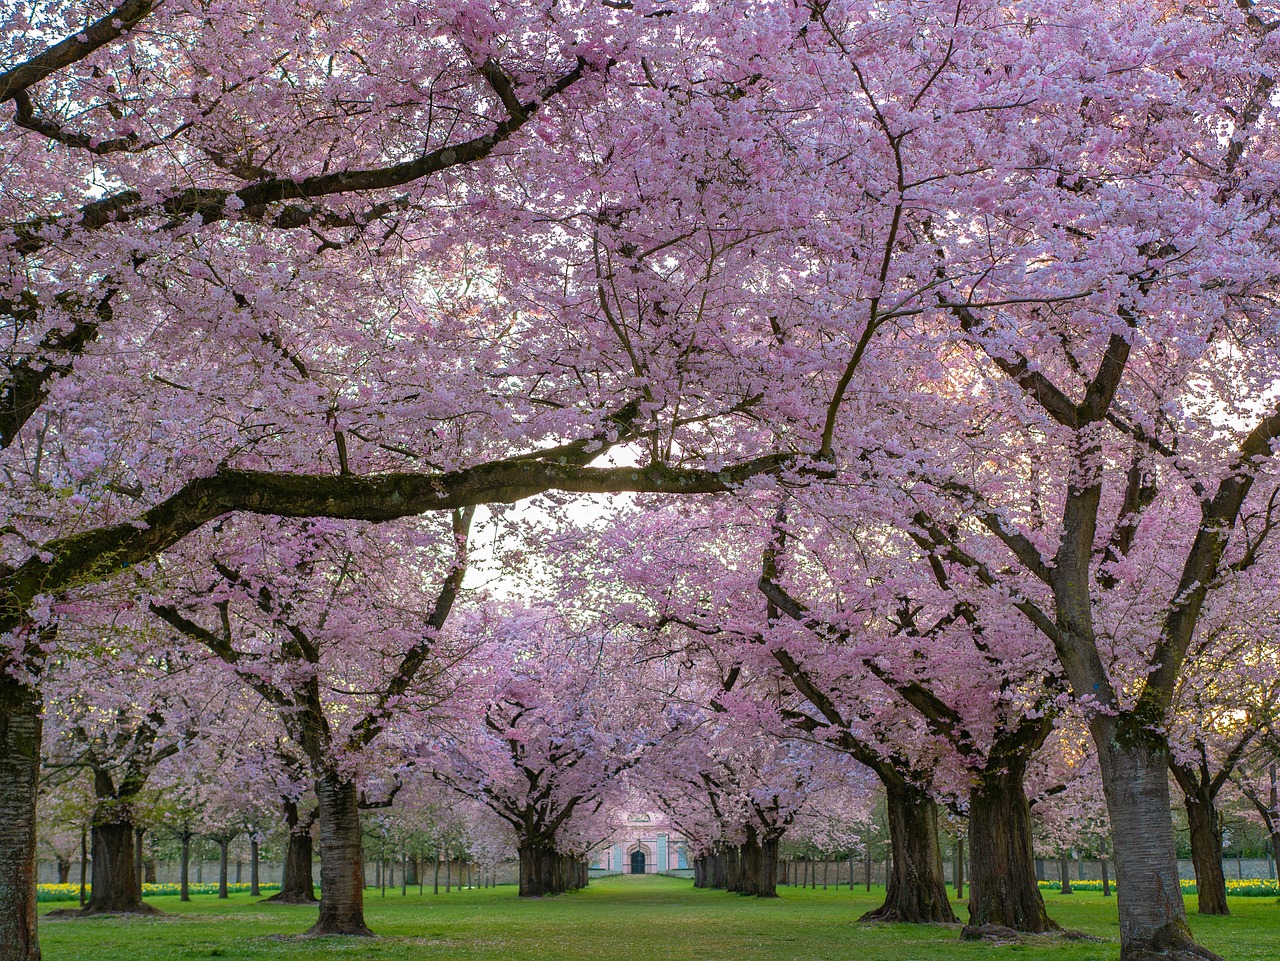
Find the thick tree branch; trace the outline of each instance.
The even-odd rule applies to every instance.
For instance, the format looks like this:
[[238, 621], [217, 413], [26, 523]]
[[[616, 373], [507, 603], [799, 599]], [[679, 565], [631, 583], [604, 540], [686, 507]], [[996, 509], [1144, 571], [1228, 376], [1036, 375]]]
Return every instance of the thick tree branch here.
[[510, 503], [552, 490], [575, 493], [647, 492], [687, 495], [729, 492], [755, 476], [779, 473], [795, 463], [794, 454], [769, 454], [715, 471], [671, 468], [660, 463], [642, 467], [592, 468], [577, 464], [534, 460], [504, 460], [448, 473], [394, 473], [368, 476], [284, 474], [228, 469], [191, 481], [137, 519], [64, 537], [45, 544], [39, 553], [0, 579], [4, 607], [0, 609], [0, 630], [20, 623], [35, 596], [61, 592], [112, 574], [153, 557], [215, 518], [235, 511], [295, 518], [328, 517], [379, 522], [436, 511], [460, 509], [490, 503]]

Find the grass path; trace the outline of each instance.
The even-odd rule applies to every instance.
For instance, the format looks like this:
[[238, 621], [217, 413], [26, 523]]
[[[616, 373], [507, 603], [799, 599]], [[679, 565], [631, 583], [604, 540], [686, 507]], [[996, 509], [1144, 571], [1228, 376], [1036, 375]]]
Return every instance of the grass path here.
[[[198, 958], [286, 961], [369, 958], [381, 961], [980, 961], [1115, 961], [1118, 955], [1115, 902], [1098, 894], [1048, 895], [1050, 914], [1064, 926], [1108, 939], [1103, 943], [1057, 941], [999, 946], [960, 943], [958, 927], [858, 925], [857, 916], [877, 904], [877, 893], [784, 889], [779, 901], [763, 901], [692, 888], [692, 882], [649, 876], [601, 879], [582, 892], [551, 899], [520, 901], [512, 887], [421, 896], [368, 890], [365, 912], [377, 939], [297, 938], [314, 920], [315, 908], [265, 905], [241, 894], [222, 902], [206, 895], [185, 906], [174, 896], [148, 899], [166, 915], [153, 919], [102, 918], [48, 921], [40, 928], [45, 961], [175, 961]], [[1271, 898], [1234, 899], [1231, 918], [1191, 918], [1198, 937], [1230, 961], [1280, 961], [1280, 904]]]

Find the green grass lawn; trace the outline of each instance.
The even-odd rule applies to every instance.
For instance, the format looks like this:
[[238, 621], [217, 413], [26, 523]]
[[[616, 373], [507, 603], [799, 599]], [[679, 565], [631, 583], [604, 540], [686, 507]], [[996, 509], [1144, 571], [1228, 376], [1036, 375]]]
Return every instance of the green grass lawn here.
[[[222, 901], [205, 895], [184, 906], [175, 896], [148, 899], [167, 915], [155, 918], [51, 920], [41, 925], [45, 961], [170, 961], [210, 957], [296, 961], [314, 958], [368, 958], [395, 961], [743, 961], [961, 961], [1000, 957], [1020, 961], [1115, 961], [1118, 953], [1115, 901], [1094, 893], [1047, 894], [1050, 914], [1067, 928], [1103, 937], [1106, 943], [1048, 941], [1000, 946], [960, 943], [958, 927], [856, 924], [858, 915], [876, 905], [879, 892], [782, 889], [780, 900], [761, 901], [720, 892], [695, 890], [689, 881], [649, 876], [602, 878], [583, 891], [551, 899], [519, 901], [513, 887], [430, 895], [366, 892], [366, 917], [377, 939], [297, 938], [314, 921], [315, 908], [259, 904], [244, 894]], [[1280, 904], [1268, 897], [1233, 900], [1231, 918], [1190, 918], [1199, 939], [1230, 961], [1277, 961], [1280, 957]]]

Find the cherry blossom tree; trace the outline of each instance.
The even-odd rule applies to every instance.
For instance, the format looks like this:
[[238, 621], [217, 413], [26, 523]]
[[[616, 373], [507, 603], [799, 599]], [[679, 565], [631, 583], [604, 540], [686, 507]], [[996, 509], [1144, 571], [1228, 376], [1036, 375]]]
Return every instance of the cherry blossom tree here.
[[[1277, 263], [1262, 211], [1275, 159], [1259, 119], [1270, 110], [1271, 28], [1250, 3], [1185, 12], [1167, 20], [1141, 13], [1124, 46], [1098, 52], [1087, 77], [1120, 76], [1098, 68], [1100, 60], [1131, 64], [1139, 46], [1184, 45], [1178, 69], [1126, 75], [1117, 86], [1093, 88], [1080, 72], [1041, 103], [1042, 117], [1021, 181], [1030, 205], [1000, 206], [998, 214], [938, 240], [940, 300], [953, 317], [953, 369], [937, 382], [957, 416], [909, 437], [922, 469], [906, 468], [893, 450], [886, 467], [919, 498], [934, 521], [955, 519], [953, 544], [989, 576], [1014, 564], [1006, 589], [1036, 605], [1035, 624], [1052, 641], [1074, 695], [1097, 706], [1091, 720], [1114, 832], [1123, 957], [1209, 957], [1190, 937], [1178, 885], [1167, 775], [1169, 714], [1207, 600], [1226, 575], [1264, 560], [1274, 479], [1271, 458], [1280, 424], [1274, 405], [1274, 333], [1269, 292]], [[1008, 275], [1010, 260], [978, 252], [986, 235], [1002, 241], [1015, 234], [1036, 251]], [[1081, 154], [1079, 144], [1114, 135], [1123, 124], [1129, 147]], [[974, 300], [1036, 300], [980, 310]], [[1189, 161], [1185, 145], [1193, 140], [1205, 147]], [[937, 500], [911, 479], [924, 479]]]
[[[1219, 796], [1256, 743], [1275, 725], [1280, 705], [1280, 687], [1275, 678], [1273, 653], [1276, 648], [1274, 605], [1271, 578], [1239, 577], [1236, 584], [1219, 589], [1194, 649], [1189, 652], [1189, 668], [1180, 679], [1171, 708], [1169, 768], [1183, 795], [1197, 885], [1198, 914], [1229, 914], [1225, 877], [1222, 866], [1223, 830]], [[1260, 595], [1245, 591], [1251, 581], [1266, 592]], [[1249, 617], [1246, 625], [1239, 622], [1240, 615]]]
[[562, 893], [585, 885], [585, 857], [597, 839], [583, 831], [573, 844], [574, 821], [605, 806], [608, 793], [620, 784], [619, 775], [638, 763], [646, 749], [676, 726], [631, 663], [624, 640], [588, 629], [576, 630], [547, 608], [505, 611], [490, 610], [466, 628], [488, 635], [483, 653], [469, 666], [465, 700], [470, 707], [449, 730], [422, 740], [421, 762], [432, 776], [465, 795], [485, 804], [515, 831], [520, 859], [520, 896], [533, 897]]
[[[148, 559], [207, 522], [231, 511], [384, 519], [524, 497], [546, 490], [724, 490], [779, 459], [691, 472], [658, 464], [627, 469], [586, 467], [634, 418], [630, 391], [616, 403], [614, 377], [596, 395], [571, 375], [578, 395], [537, 405], [526, 382], [509, 392], [512, 350], [478, 360], [460, 345], [477, 345], [474, 309], [454, 310], [458, 297], [423, 295], [424, 283], [493, 272], [488, 262], [474, 270], [459, 226], [472, 222], [466, 173], [495, 158], [570, 142], [576, 107], [598, 102], [612, 69], [642, 73], [636, 43], [671, 36], [661, 10], [611, 4], [449, 4], [428, 15], [414, 5], [386, 2], [334, 17], [307, 3], [263, 17], [255, 5], [235, 7], [214, 20], [146, 0], [128, 0], [86, 26], [77, 5], [23, 7], [5, 37], [0, 103], [12, 104], [0, 148], [23, 188], [4, 191], [1, 314], [11, 331], [0, 395], [0, 440], [7, 477], [1, 633], [6, 637], [4, 774], [12, 788], [1, 865], [15, 900], [0, 912], [17, 926], [1, 939], [21, 959], [35, 954], [31, 859], [40, 698], [36, 684], [50, 631], [45, 599]], [[497, 374], [463, 390], [457, 379], [422, 385], [412, 371], [477, 371]], [[457, 457], [455, 427], [473, 413], [491, 432]], [[510, 339], [503, 316], [489, 340]], [[407, 325], [391, 334], [384, 319], [399, 316]], [[437, 319], [422, 323], [423, 300]]]
[[[743, 509], [741, 500], [682, 506], [666, 513], [651, 509], [604, 534], [578, 538], [599, 568], [602, 559], [617, 563], [617, 581], [601, 577], [596, 589], [609, 597], [616, 614], [655, 631], [676, 634], [658, 646], [713, 673], [713, 682], [704, 682], [702, 702], [723, 711], [729, 693], [761, 683], [774, 720], [786, 720], [795, 735], [805, 735], [875, 771], [887, 791], [894, 868], [884, 904], [865, 919], [948, 923], [955, 922], [943, 879], [936, 796], [944, 793], [946, 777], [939, 775], [946, 753], [914, 714], [867, 672], [859, 675], [870, 683], [862, 687], [849, 680], [847, 665], [833, 657], [813, 670], [790, 652], [782, 632], [775, 626], [782, 616], [759, 594], [760, 557], [769, 553], [770, 526], [776, 495], [762, 495], [766, 508]], [[767, 723], [755, 706], [746, 713], [756, 724]], [[562, 549], [571, 551], [573, 539], [566, 538]], [[842, 682], [829, 688], [825, 684], [835, 677]]]
[[[3, 531], [0, 547], [0, 893], [0, 959], [36, 956], [32, 859], [43, 680], [68, 597], [129, 573], [230, 512], [383, 521], [561, 492], [708, 494], [806, 481], [909, 503], [910, 528], [949, 569], [999, 593], [1052, 648], [1075, 699], [1088, 705], [1116, 836], [1123, 956], [1132, 960], [1165, 947], [1199, 958], [1176, 894], [1167, 776], [1171, 712], [1205, 608], [1231, 575], [1270, 569], [1275, 411], [1273, 58], [1271, 9], [1247, 0], [1183, 7], [1100, 0], [1073, 5], [975, 0], [754, 2], [695, 9], [660, 3], [369, 3], [356, 7], [232, 5], [219, 17], [140, 0], [93, 12], [69, 3], [24, 5], [0, 44], [0, 156], [0, 320], [8, 333], [0, 407]], [[905, 750], [891, 750], [841, 703], [805, 715], [868, 759], [921, 794], [926, 822], [943, 759], [937, 736], [887, 688], [881, 704]], [[733, 645], [752, 651], [771, 625], [757, 598]], [[928, 875], [937, 859], [927, 843], [914, 861]]]
[[156, 643], [154, 626], [146, 624], [133, 604], [118, 610], [109, 602], [84, 604], [63, 614], [59, 649], [53, 656], [45, 684], [58, 708], [49, 717], [45, 764], [60, 771], [82, 768], [91, 779], [95, 801], [90, 823], [92, 858], [92, 894], [82, 913], [155, 913], [142, 899], [140, 854], [148, 787], [156, 772], [236, 709], [234, 692], [229, 696], [202, 667], [198, 654], [185, 644]]
[[[453, 647], [444, 626], [463, 585], [471, 512], [455, 512], [450, 529], [380, 528], [366, 530], [338, 524], [316, 525], [306, 538], [280, 539], [278, 521], [223, 526], [214, 543], [191, 542], [193, 568], [170, 578], [180, 593], [177, 603], [161, 597], [149, 604], [160, 620], [203, 645], [212, 657], [271, 706], [289, 738], [305, 758], [314, 781], [322, 857], [320, 914], [315, 933], [368, 933], [363, 920], [360, 810], [364, 784], [374, 760], [373, 743], [403, 715], [425, 721], [452, 689], [441, 668], [466, 653]], [[439, 587], [433, 597], [424, 596], [422, 587], [434, 568]]]

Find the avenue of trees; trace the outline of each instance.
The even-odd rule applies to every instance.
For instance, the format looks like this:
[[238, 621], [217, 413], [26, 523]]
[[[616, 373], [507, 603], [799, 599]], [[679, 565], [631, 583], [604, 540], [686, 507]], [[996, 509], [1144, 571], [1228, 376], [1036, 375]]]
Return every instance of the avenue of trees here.
[[91, 914], [142, 912], [143, 833], [218, 847], [273, 837], [289, 867], [280, 900], [319, 902], [314, 934], [367, 935], [362, 892], [370, 820], [489, 866], [518, 851], [521, 895], [573, 890], [627, 806], [649, 805], [692, 841], [696, 883], [773, 897], [787, 843], [868, 856], [873, 810], [881, 810], [890, 868], [879, 922], [953, 923], [942, 866], [950, 832], [966, 836], [970, 930], [1058, 931], [1036, 885], [1035, 852], [1092, 848], [1114, 868], [1122, 961], [1214, 959], [1190, 934], [1178, 880], [1176, 824], [1186, 823], [1202, 913], [1227, 913], [1222, 809], [1242, 811], [1280, 852], [1278, 785], [1280, 430], [1279, 7], [1263, 2], [745, 0], [696, 4], [675, 0], [240, 0], [182, 5], [169, 0], [16, 2], [0, 41], [0, 961], [37, 961], [36, 862], [43, 844], [92, 850]]

